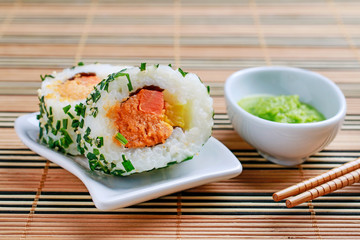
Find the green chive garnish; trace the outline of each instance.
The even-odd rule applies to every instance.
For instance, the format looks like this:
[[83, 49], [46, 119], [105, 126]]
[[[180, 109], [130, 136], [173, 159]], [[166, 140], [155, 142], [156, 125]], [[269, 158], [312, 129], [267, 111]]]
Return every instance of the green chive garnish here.
[[70, 118], [73, 119], [74, 119], [74, 116], [69, 112], [67, 113]]
[[90, 95], [93, 101], [93, 103], [95, 103], [100, 99], [101, 95], [98, 89], [97, 88], [93, 88], [95, 89], [95, 92], [91, 93]]
[[89, 160], [95, 160], [96, 159], [97, 161], [97, 156], [94, 154], [90, 152], [87, 154], [88, 161]]
[[82, 103], [79, 104], [75, 106], [75, 110], [77, 114], [77, 116], [81, 116], [83, 117], [85, 116], [86, 106]]
[[121, 143], [124, 145], [126, 145], [128, 142], [126, 138], [120, 133], [117, 133], [115, 137], [115, 139], [116, 139]]
[[121, 176], [126, 172], [120, 169], [118, 170], [112, 170], [111, 173], [112, 175], [117, 176]]
[[99, 108], [95, 107], [94, 106], [93, 111], [91, 115], [92, 115], [95, 119], [98, 113], [98, 109]]
[[67, 105], [67, 106], [63, 108], [64, 113], [67, 114], [71, 107], [71, 105]]
[[142, 71], [146, 70], [146, 63], [141, 63], [140, 70]]
[[59, 130], [61, 131], [61, 132], [64, 137], [60, 139], [65, 142], [62, 143], [64, 144], [63, 145], [67, 147], [72, 143], [73, 143], [73, 141], [70, 136], [66, 130], [66, 129], [63, 128]]
[[56, 78], [54, 76], [46, 74], [47, 75], [41, 76], [43, 75], [40, 75], [41, 81], [44, 81], [47, 77], [54, 78]]
[[182, 75], [184, 78], [188, 73], [189, 72], [185, 72], [180, 68], [178, 68], [178, 70]]
[[71, 128], [75, 128], [79, 127], [80, 122], [78, 121], [80, 120], [74, 119], [71, 126], [73, 127]]
[[128, 73], [126, 76], [128, 80], [128, 85], [127, 83], [128, 89], [130, 92], [133, 90], [132, 82], [131, 84], [130, 78]]
[[95, 143], [98, 148], [102, 147], [104, 143], [103, 137], [97, 137]]
[[85, 136], [84, 134], [83, 138], [87, 143], [92, 144], [92, 140], [89, 136], [91, 132], [91, 129], [88, 127], [85, 132]]
[[43, 135], [43, 128], [40, 128], [39, 133], [39, 139], [42, 139]]
[[123, 159], [122, 165], [123, 165], [127, 173], [128, 172], [129, 172], [135, 169], [131, 162], [131, 161], [126, 159], [125, 155], [122, 155], [122, 159]]
[[93, 153], [96, 155], [99, 155], [100, 153], [101, 152], [97, 149], [93, 149]]
[[181, 161], [184, 161], [182, 162], [187, 161], [193, 159], [194, 156], [190, 156], [188, 157]]
[[64, 119], [62, 120], [63, 124], [63, 128], [66, 129], [67, 129], [68, 121], [68, 119]]

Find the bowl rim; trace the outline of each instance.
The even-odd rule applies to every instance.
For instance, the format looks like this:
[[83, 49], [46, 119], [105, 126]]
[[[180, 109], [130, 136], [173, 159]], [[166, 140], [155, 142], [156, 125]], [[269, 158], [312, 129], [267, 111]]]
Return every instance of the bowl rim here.
[[[326, 77], [316, 72], [305, 69], [293, 67], [283, 66], [263, 66], [257, 67], [246, 68], [235, 72], [229, 76], [226, 80], [224, 87], [224, 93], [227, 105], [231, 104], [234, 109], [241, 114], [245, 116], [251, 120], [256, 121], [263, 124], [269, 124], [281, 128], [315, 128], [330, 125], [342, 121], [346, 114], [347, 105], [345, 97], [343, 93], [337, 85], [333, 81]], [[303, 123], [281, 123], [263, 119], [248, 112], [238, 105], [236, 101], [232, 98], [228, 94], [232, 85], [237, 79], [238, 77], [247, 73], [260, 72], [268, 72], [271, 71], [283, 71], [294, 72], [299, 73], [299, 72], [315, 76], [320, 79], [334, 89], [338, 97], [340, 105], [339, 109], [335, 115], [329, 118], [322, 121], [317, 122]]]

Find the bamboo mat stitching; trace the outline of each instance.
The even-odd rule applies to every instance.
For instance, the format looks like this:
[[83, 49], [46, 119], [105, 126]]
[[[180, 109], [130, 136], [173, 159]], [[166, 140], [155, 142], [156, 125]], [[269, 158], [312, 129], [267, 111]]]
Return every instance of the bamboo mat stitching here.
[[[259, 14], [257, 10], [257, 5], [255, 0], [250, 0], [250, 2], [249, 2], [252, 12], [254, 23], [256, 26], [259, 43], [263, 53], [265, 60], [267, 66], [268, 64], [268, 66], [272, 65], [271, 57], [269, 55], [266, 41], [262, 27], [261, 20]], [[314, 230], [317, 235], [318, 238], [321, 239], [321, 237], [317, 223], [315, 212], [315, 211], [311, 202], [312, 201], [308, 202], [309, 211], [311, 215], [312, 227], [313, 225]], [[304, 178], [304, 176], [301, 165], [299, 165], [299, 171], [302, 178]]]
[[74, 64], [76, 65], [81, 59], [86, 42], [88, 38], [90, 28], [93, 22], [95, 12], [98, 4], [98, 0], [92, 0], [91, 4], [88, 11], [85, 24], [80, 38], [75, 56], [75, 60]]
[[[254, 23], [256, 25], [257, 33], [259, 41], [260, 46], [264, 55], [265, 61], [268, 66], [272, 65], [271, 57], [270, 57], [267, 49], [267, 45], [266, 41], [262, 27], [261, 20], [259, 14], [257, 10], [257, 5], [255, 0], [250, 0], [250, 5], [252, 12]], [[315, 211], [311, 201], [309, 203], [308, 201], [309, 212], [311, 213], [311, 217], [312, 225], [316, 234], [319, 239], [321, 239], [321, 237], [317, 223]], [[301, 175], [302, 179], [304, 176], [301, 165], [299, 165], [299, 171]]]
[[46, 164], [45, 164], [44, 168], [40, 181], [39, 186], [37, 190], [36, 195], [33, 202], [29, 213], [27, 219], [23, 232], [23, 233], [20, 239], [26, 239], [26, 237], [30, 228], [31, 222], [32, 224], [34, 214], [40, 198], [41, 193], [45, 183], [47, 176], [50, 162], [48, 161], [50, 160], [46, 160]]
[[337, 6], [336, 5], [333, 0], [327, 0], [328, 6], [334, 17], [336, 21], [338, 27], [341, 33], [345, 39], [350, 49], [351, 49], [355, 56], [358, 62], [360, 63], [360, 53], [358, 48], [357, 48], [355, 43], [351, 35], [347, 29], [345, 25], [342, 17], [338, 10]]
[[181, 35], [180, 37], [181, 21], [181, 0], [174, 0], [174, 8], [173, 6], [174, 12], [174, 25], [173, 29], [174, 33], [173, 39], [174, 55], [174, 60], [176, 68], [181, 66], [181, 56], [180, 41]]
[[[307, 204], [307, 205], [309, 209], [312, 226], [316, 235], [319, 238], [317, 239], [322, 239], [320, 232], [319, 226], [318, 226], [316, 217], [316, 213], [314, 207], [312, 203], [312, 201], [308, 201]], [[301, 178], [301, 181], [303, 181], [307, 179], [304, 175], [303, 169], [302, 165], [299, 165], [299, 170]]]
[[252, 11], [253, 20], [255, 25], [258, 38], [261, 49], [263, 53], [265, 59], [266, 65], [270, 66], [272, 63], [271, 59], [269, 55], [267, 45], [262, 27], [262, 26], [259, 14], [257, 8], [257, 6], [256, 1], [252, 0], [250, 0], [249, 4]]
[[[181, 22], [181, 0], [174, 0], [173, 2], [174, 18], [174, 24], [173, 28], [174, 34], [173, 38], [174, 38], [173, 46], [174, 50], [174, 58], [176, 68], [181, 66], [181, 49], [180, 42], [181, 34], [180, 36]], [[177, 239], [181, 239], [181, 235], [182, 209], [182, 192], [178, 192], [177, 195], [177, 205], [176, 226], [176, 237]]]

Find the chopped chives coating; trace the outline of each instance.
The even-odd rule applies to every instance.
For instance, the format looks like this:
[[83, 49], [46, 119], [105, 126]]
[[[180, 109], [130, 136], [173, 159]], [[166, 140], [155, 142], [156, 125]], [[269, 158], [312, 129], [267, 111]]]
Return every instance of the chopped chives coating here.
[[146, 70], [146, 63], [141, 63], [140, 68], [141, 72], [142, 71]]
[[101, 148], [104, 144], [104, 142], [103, 137], [97, 137], [95, 143], [98, 148]]
[[180, 68], [178, 68], [178, 70], [182, 75], [184, 78], [188, 73], [189, 72], [185, 72]]
[[59, 131], [54, 128], [52, 128], [51, 133], [54, 135], [56, 135], [58, 132]]
[[135, 169], [131, 162], [131, 161], [126, 159], [125, 155], [122, 155], [122, 159], [123, 159], [122, 165], [123, 165], [126, 171], [126, 172], [130, 172]]
[[[85, 119], [86, 115], [91, 115], [95, 118], [99, 113], [98, 107], [92, 105], [101, 99], [101, 91], [100, 86], [107, 87], [106, 81], [98, 81], [107, 77], [107, 75], [115, 77], [122, 75], [127, 79], [123, 78], [124, 82], [131, 86], [128, 75], [125, 71], [127, 67], [121, 67], [108, 64], [98, 64], [88, 65], [84, 68], [85, 64], [79, 61], [76, 65], [65, 70], [59, 74], [55, 72], [53, 75], [41, 75], [41, 80], [46, 82], [41, 84], [41, 89], [39, 89], [39, 113], [37, 117], [39, 121], [39, 142], [43, 143], [56, 150], [69, 154], [76, 155], [86, 153], [85, 150], [90, 149], [93, 151], [92, 147], [99, 146], [103, 146], [104, 139], [90, 136], [90, 132], [85, 133], [81, 132], [87, 128]], [[87, 92], [93, 89], [86, 98], [82, 97], [76, 100], [71, 97], [73, 93], [77, 94], [78, 86], [80, 87], [79, 92]], [[57, 87], [66, 83], [70, 84], [64, 88]], [[80, 80], [78, 83], [79, 78], [85, 78]], [[63, 92], [68, 95], [62, 95]], [[111, 73], [119, 73], [117, 75]]]
[[60, 131], [64, 137], [59, 140], [63, 141], [63, 146], [67, 148], [67, 146], [68, 148], [70, 144], [74, 142], [73, 141], [68, 133], [65, 129], [60, 129]]
[[[55, 122], [54, 123], [53, 109], [51, 105], [47, 111], [47, 109], [44, 96], [39, 97], [39, 104], [40, 112], [38, 116], [40, 130], [39, 128], [39, 141], [44, 144], [48, 145], [51, 148], [63, 153], [65, 153], [68, 146], [72, 141], [72, 139], [62, 133], [61, 128], [61, 123], [60, 119]], [[53, 137], [49, 136], [50, 132], [53, 136], [57, 136], [60, 132], [62, 137], [58, 140], [55, 141]], [[66, 106], [65, 109], [67, 111], [69, 106]]]
[[67, 106], [63, 108], [65, 114], [67, 114], [71, 107], [71, 105], [67, 105]]
[[92, 145], [92, 140], [89, 136], [91, 132], [91, 129], [88, 127], [86, 130], [85, 135], [83, 137], [84, 140], [91, 145]]
[[95, 91], [90, 94], [91, 100], [92, 98], [93, 103], [95, 103], [100, 99], [101, 95], [98, 89], [95, 87], [94, 89]]
[[93, 149], [93, 153], [96, 155], [100, 155], [100, 151], [97, 149]]
[[43, 75], [40, 75], [41, 81], [44, 81], [47, 77], [52, 78], [56, 78], [54, 76], [46, 74], [47, 75], [41, 76]]
[[67, 113], [70, 118], [72, 119], [76, 118], [69, 112]]
[[78, 128], [80, 124], [79, 120], [76, 119], [72, 121], [72, 126], [71, 124], [72, 128], [77, 129]]
[[126, 77], [128, 81], [127, 87], [128, 85], [128, 90], [131, 91], [133, 90], [133, 87], [130, 78], [129, 74], [124, 72], [124, 71], [128, 70], [125, 68], [116, 73], [109, 74], [107, 79], [103, 80], [100, 84], [100, 90], [104, 90], [108, 92], [109, 83], [110, 83], [116, 79], [117, 78], [121, 76], [126, 76]]
[[68, 119], [63, 119], [62, 123], [63, 121], [63, 128], [66, 129], [67, 129], [68, 123]]
[[169, 162], [168, 161], [167, 166], [169, 166], [173, 165], [177, 163], [177, 161], [171, 161], [173, 162]]
[[187, 161], [193, 159], [194, 156], [190, 156], [188, 157], [181, 161]]
[[91, 109], [92, 111], [91, 115], [92, 115], [95, 119], [98, 113], [98, 109], [99, 108], [95, 107]]
[[82, 104], [84, 103], [80, 103], [75, 106], [75, 111], [78, 117], [79, 116], [85, 117], [86, 105]]
[[126, 138], [120, 133], [117, 133], [115, 137], [118, 141], [124, 145], [126, 145], [128, 142]]
[[128, 80], [128, 84], [127, 84], [129, 92], [130, 90], [130, 93], [133, 89], [132, 83], [131, 82], [130, 77], [128, 73], [121, 73], [116, 75], [121, 76], [126, 76], [127, 80]]
[[113, 170], [109, 173], [115, 176], [121, 176], [126, 172], [120, 169], [116, 170]]

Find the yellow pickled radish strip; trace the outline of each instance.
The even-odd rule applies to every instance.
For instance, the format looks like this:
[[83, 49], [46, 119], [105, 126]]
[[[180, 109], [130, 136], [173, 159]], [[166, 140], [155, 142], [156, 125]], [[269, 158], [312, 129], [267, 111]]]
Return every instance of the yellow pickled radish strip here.
[[174, 105], [168, 104], [166, 105], [165, 116], [165, 121], [169, 123], [171, 126], [175, 126], [183, 128], [185, 127], [185, 105]]

